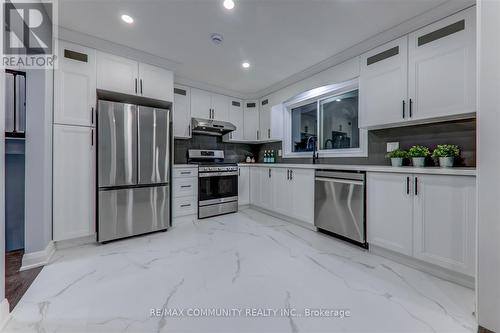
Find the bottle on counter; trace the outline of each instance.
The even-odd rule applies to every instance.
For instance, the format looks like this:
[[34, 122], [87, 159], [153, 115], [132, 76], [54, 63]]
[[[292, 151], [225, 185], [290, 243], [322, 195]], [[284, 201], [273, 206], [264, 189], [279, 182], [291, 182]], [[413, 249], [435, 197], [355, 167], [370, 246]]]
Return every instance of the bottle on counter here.
[[274, 163], [275, 163], [275, 154], [273, 149], [271, 152], [271, 161], [269, 162]]
[[264, 151], [264, 163], [269, 163], [269, 155], [268, 151]]

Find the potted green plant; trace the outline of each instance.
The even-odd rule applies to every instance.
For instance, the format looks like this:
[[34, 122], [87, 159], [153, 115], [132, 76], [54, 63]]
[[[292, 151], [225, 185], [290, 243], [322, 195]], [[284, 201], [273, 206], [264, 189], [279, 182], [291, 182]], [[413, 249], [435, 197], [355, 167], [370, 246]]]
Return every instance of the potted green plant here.
[[403, 163], [403, 159], [408, 157], [408, 155], [407, 151], [400, 149], [396, 149], [392, 151], [388, 153], [387, 153], [386, 157], [391, 159], [391, 165], [394, 167], [401, 167]]
[[459, 147], [455, 145], [445, 144], [441, 145], [438, 145], [434, 150], [432, 154], [433, 159], [434, 158], [438, 158], [439, 160], [439, 165], [442, 167], [453, 167], [455, 157], [459, 156], [460, 152]]
[[424, 146], [416, 145], [411, 147], [408, 151], [408, 155], [412, 158], [412, 163], [414, 167], [424, 167], [425, 165], [425, 158], [429, 156], [431, 154], [429, 149]]

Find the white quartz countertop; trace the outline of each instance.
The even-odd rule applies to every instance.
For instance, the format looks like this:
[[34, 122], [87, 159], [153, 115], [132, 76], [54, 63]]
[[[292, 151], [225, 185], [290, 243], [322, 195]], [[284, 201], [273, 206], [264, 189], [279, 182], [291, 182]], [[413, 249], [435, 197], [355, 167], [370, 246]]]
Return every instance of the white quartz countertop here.
[[419, 168], [407, 166], [408, 167], [396, 167], [381, 165], [344, 165], [322, 164], [297, 164], [275, 163], [240, 163], [239, 166], [258, 167], [287, 168], [315, 169], [356, 171], [375, 172], [405, 173], [420, 174], [452, 175], [471, 176], [476, 176], [476, 169], [469, 167], [455, 167], [451, 168], [429, 167]]
[[198, 168], [198, 165], [196, 164], [174, 164], [173, 167], [176, 168]]

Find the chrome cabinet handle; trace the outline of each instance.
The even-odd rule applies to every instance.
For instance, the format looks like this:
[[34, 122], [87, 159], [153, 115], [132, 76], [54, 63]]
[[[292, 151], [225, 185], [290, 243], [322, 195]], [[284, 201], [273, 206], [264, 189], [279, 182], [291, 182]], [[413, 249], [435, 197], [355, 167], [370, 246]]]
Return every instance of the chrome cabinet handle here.
[[180, 207], [189, 207], [192, 205], [190, 204], [184, 204], [180, 205]]
[[94, 146], [94, 131], [92, 128], [91, 133], [91, 146]]
[[185, 185], [181, 186], [181, 188], [189, 188], [192, 186], [190, 185]]
[[404, 120], [405, 116], [405, 105], [406, 103], [403, 99], [402, 104], [402, 117]]
[[287, 173], [287, 180], [290, 180], [290, 171], [288, 168]]
[[410, 193], [410, 177], [407, 177], [406, 186], [406, 190], [408, 196]]
[[93, 126], [94, 122], [94, 107], [91, 107], [91, 123]]
[[138, 90], [137, 92], [138, 79], [136, 77], [135, 82], [135, 92], [137, 95]]
[[141, 96], [143, 93], [143, 81], [144, 80], [140, 79], [140, 90]]
[[270, 179], [271, 177], [271, 168], [268, 169], [269, 177]]
[[191, 125], [188, 125], [188, 132], [189, 134], [187, 135], [191, 136], [192, 135], [191, 132]]
[[290, 180], [293, 180], [293, 170], [290, 170]]
[[412, 118], [412, 110], [413, 102], [411, 98], [409, 100], [409, 117]]
[[417, 197], [418, 194], [418, 177], [415, 177], [414, 182], [414, 192]]
[[270, 139], [270, 129], [268, 129], [268, 139]]
[[188, 175], [192, 173], [190, 172], [186, 171], [184, 172], [180, 172], [180, 174], [184, 175]]

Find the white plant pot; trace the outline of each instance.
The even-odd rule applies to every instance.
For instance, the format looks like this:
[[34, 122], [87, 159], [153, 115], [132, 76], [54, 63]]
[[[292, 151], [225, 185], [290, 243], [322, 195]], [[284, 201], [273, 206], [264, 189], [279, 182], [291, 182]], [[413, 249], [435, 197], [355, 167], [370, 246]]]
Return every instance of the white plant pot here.
[[394, 167], [401, 167], [403, 163], [403, 158], [391, 158], [391, 165]]
[[424, 167], [425, 165], [425, 157], [413, 157], [412, 159], [412, 163], [414, 167]]
[[453, 167], [454, 161], [454, 157], [439, 157], [439, 163], [440, 167], [446, 168]]

